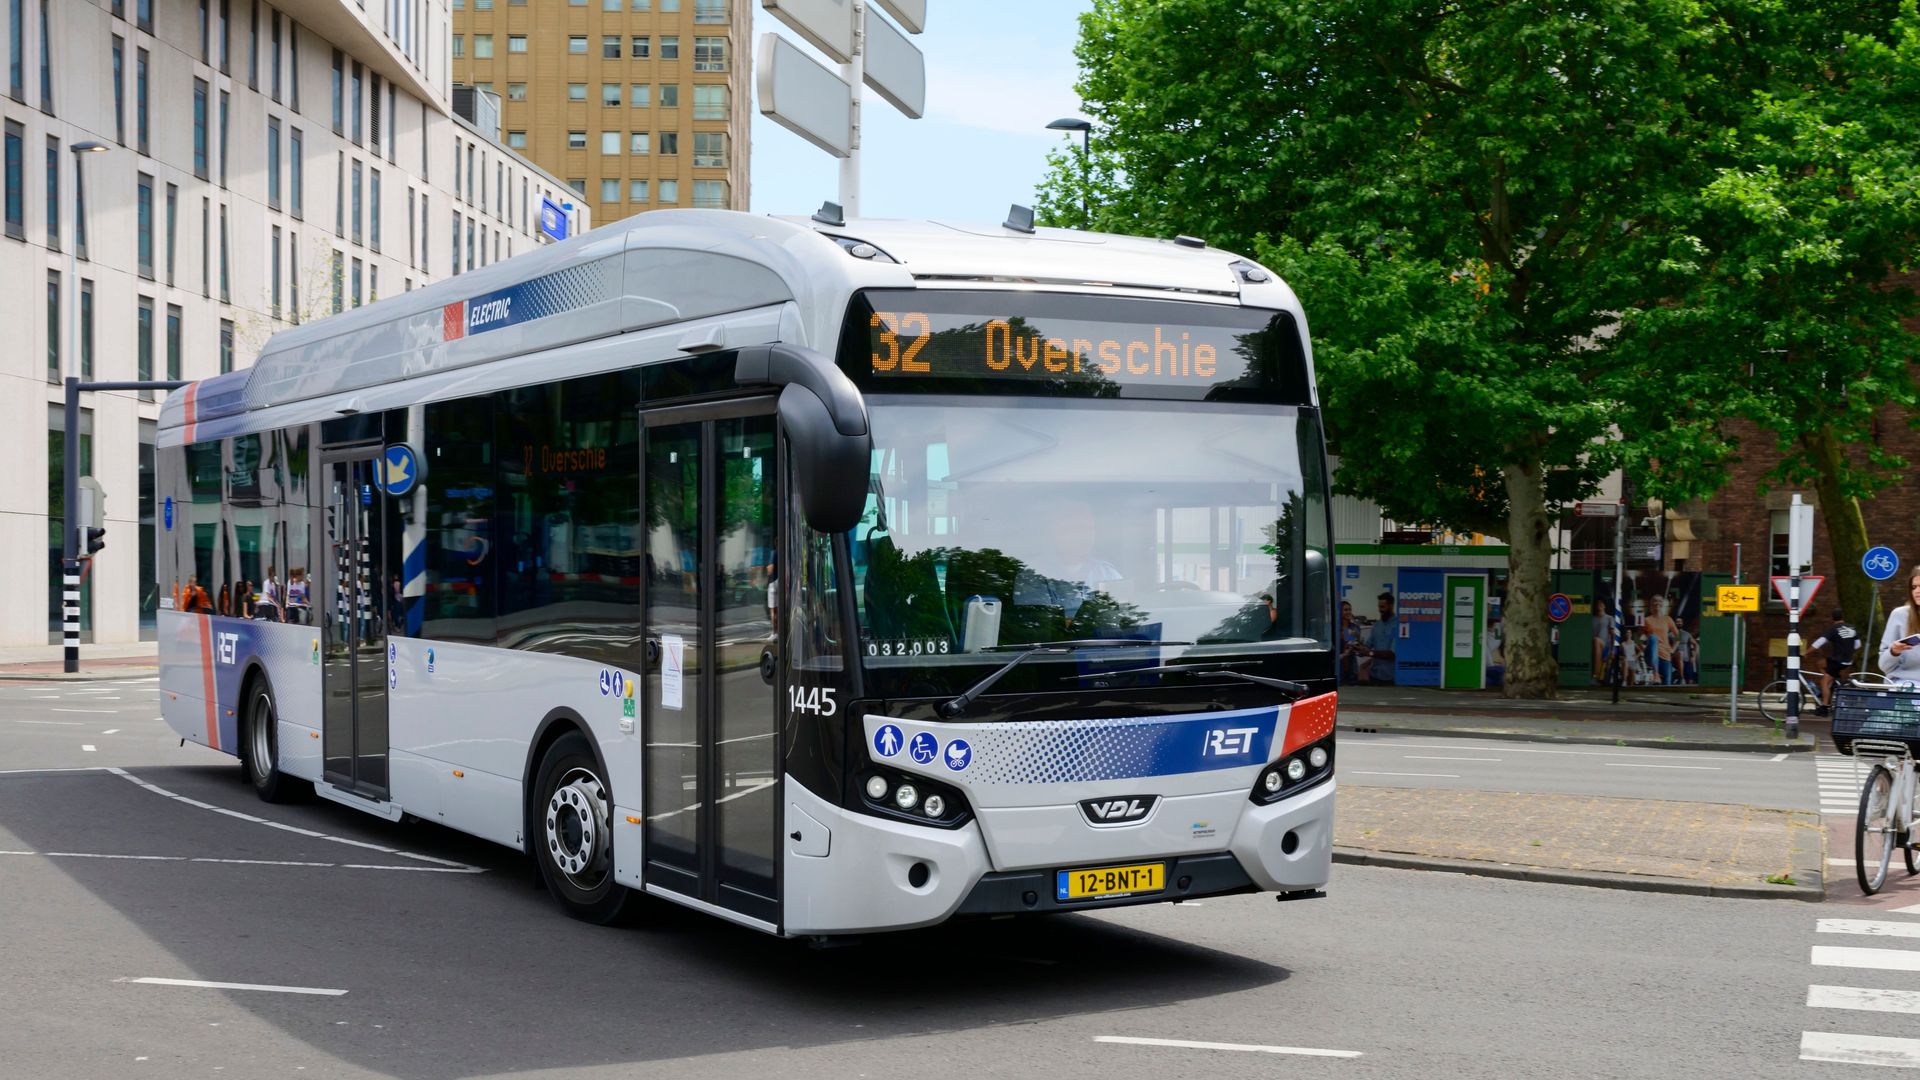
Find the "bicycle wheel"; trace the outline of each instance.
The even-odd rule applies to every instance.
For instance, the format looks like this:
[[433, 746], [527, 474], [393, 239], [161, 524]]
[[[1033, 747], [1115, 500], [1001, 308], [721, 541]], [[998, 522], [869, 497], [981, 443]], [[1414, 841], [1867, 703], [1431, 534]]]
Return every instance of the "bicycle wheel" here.
[[1871, 896], [1884, 885], [1892, 854], [1894, 833], [1894, 809], [1892, 803], [1893, 776], [1885, 765], [1876, 764], [1871, 771], [1863, 788], [1857, 822], [1855, 849], [1857, 879], [1864, 893]]
[[1787, 684], [1785, 680], [1775, 680], [1764, 687], [1758, 694], [1758, 709], [1763, 717], [1772, 723], [1782, 723], [1787, 715], [1786, 692]]

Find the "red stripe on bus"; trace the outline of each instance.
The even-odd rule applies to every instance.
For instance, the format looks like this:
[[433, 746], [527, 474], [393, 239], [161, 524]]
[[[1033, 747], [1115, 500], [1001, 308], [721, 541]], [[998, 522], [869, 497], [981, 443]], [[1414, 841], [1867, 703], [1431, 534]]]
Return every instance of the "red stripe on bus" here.
[[1295, 702], [1291, 707], [1286, 724], [1286, 734], [1280, 756], [1285, 756], [1326, 737], [1333, 733], [1337, 712], [1337, 695], [1332, 692]]
[[203, 690], [206, 711], [207, 745], [215, 749], [220, 749], [215, 682], [211, 644], [210, 615], [197, 615]]
[[194, 440], [196, 423], [195, 418], [195, 399], [198, 386], [197, 382], [189, 385], [183, 389], [184, 439], [190, 443]]

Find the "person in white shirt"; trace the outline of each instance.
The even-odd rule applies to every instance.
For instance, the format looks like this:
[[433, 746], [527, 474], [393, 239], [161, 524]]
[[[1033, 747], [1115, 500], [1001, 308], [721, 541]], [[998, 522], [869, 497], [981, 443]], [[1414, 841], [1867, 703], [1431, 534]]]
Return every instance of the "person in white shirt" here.
[[1890, 681], [1910, 687], [1920, 686], [1920, 648], [1907, 639], [1920, 635], [1920, 569], [1916, 569], [1909, 579], [1909, 603], [1890, 610], [1881, 642], [1878, 660], [1881, 671]]

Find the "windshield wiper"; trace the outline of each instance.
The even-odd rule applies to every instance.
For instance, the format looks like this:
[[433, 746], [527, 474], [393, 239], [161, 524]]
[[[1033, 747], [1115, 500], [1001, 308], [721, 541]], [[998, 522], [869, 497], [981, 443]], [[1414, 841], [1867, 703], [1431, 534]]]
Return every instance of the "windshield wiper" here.
[[1237, 679], [1278, 689], [1289, 695], [1292, 700], [1299, 700], [1312, 692], [1310, 687], [1294, 681], [1255, 675], [1235, 670], [1226, 662], [1210, 664], [1172, 664], [1076, 675], [1067, 678], [1079, 680], [1148, 673], [1182, 673], [1199, 676]]
[[975, 699], [984, 693], [1015, 667], [1031, 657], [1040, 654], [1065, 654], [1088, 648], [1128, 648], [1193, 645], [1193, 642], [1138, 639], [1074, 639], [1021, 645], [991, 646], [982, 651], [995, 652], [1013, 651], [1017, 653], [1009, 661], [958, 696], [938, 707], [940, 714], [949, 719], [959, 718]]

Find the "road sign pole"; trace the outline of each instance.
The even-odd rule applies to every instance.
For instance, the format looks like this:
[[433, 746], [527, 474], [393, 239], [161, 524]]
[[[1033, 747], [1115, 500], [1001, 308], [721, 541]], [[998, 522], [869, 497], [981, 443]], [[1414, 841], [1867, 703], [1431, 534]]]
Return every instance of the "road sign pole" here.
[[[1741, 632], [1744, 621], [1744, 615], [1736, 614], [1733, 629], [1733, 641], [1730, 686], [1729, 724], [1738, 724], [1738, 700], [1741, 687], [1740, 672], [1742, 655], [1741, 646]], [[1741, 580], [1741, 543], [1734, 542], [1734, 585], [1744, 584]]]
[[1788, 614], [1789, 620], [1786, 690], [1787, 695], [1785, 727], [1785, 737], [1790, 741], [1797, 741], [1799, 734], [1800, 679], [1800, 640], [1798, 630], [1801, 601], [1800, 596], [1800, 567], [1796, 565], [1790, 567]]
[[853, 0], [854, 38], [852, 54], [848, 62], [840, 65], [840, 74], [852, 91], [850, 120], [851, 142], [849, 154], [839, 162], [839, 201], [845, 217], [849, 219], [860, 217], [860, 172], [863, 83], [867, 33], [865, 0]]

